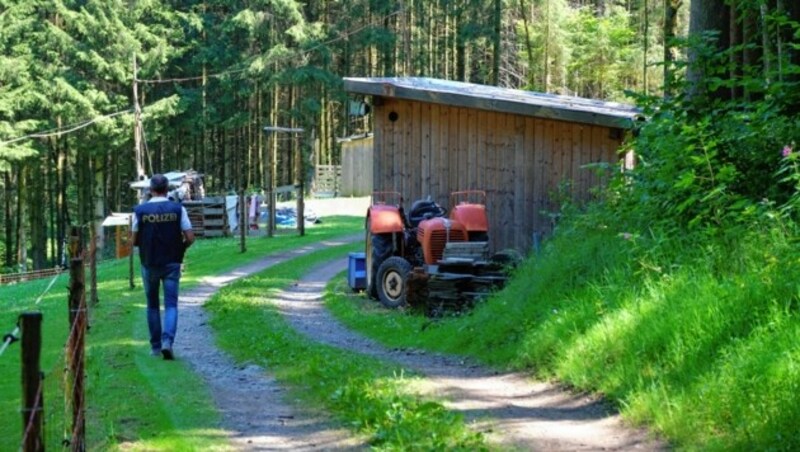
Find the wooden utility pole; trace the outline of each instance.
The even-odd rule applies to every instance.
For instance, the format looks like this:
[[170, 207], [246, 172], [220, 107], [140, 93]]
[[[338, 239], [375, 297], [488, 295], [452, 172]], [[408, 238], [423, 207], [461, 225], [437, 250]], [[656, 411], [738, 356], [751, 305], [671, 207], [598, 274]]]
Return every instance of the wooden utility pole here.
[[43, 401], [44, 397], [43, 386], [43, 376], [40, 370], [41, 338], [42, 313], [36, 312], [32, 313], [23, 313], [19, 318], [21, 335], [22, 393], [22, 430], [23, 434], [21, 450], [27, 452], [33, 452], [44, 451], [43, 424]]
[[[277, 141], [277, 133], [288, 133], [293, 134], [294, 155], [293, 155], [295, 170], [295, 187], [297, 190], [297, 226], [300, 236], [304, 236], [304, 170], [302, 154], [302, 149], [298, 141], [297, 137], [304, 133], [304, 128], [290, 128], [269, 126], [262, 129], [268, 133], [274, 133], [273, 140]], [[270, 216], [268, 228], [268, 235], [272, 237], [272, 232], [275, 225], [275, 213], [277, 201], [275, 191], [275, 172], [273, 172], [270, 184], [270, 189], [271, 193], [270, 198]], [[274, 164], [275, 157], [273, 153], [272, 159]]]
[[[143, 151], [142, 150], [142, 137], [141, 114], [141, 108], [139, 104], [138, 93], [138, 70], [135, 52], [132, 59], [133, 61], [133, 92], [134, 114], [134, 140], [137, 181], [144, 180], [145, 176]], [[141, 202], [142, 191], [139, 191], [140, 201]]]
[[69, 378], [67, 391], [71, 392], [72, 416], [72, 432], [70, 442], [70, 448], [72, 452], [85, 452], [85, 408], [84, 385], [84, 367], [85, 349], [84, 345], [87, 322], [86, 312], [84, 258], [84, 248], [80, 228], [74, 225], [71, 229], [69, 245], [70, 255], [69, 317], [70, 329], [66, 351], [66, 360]]

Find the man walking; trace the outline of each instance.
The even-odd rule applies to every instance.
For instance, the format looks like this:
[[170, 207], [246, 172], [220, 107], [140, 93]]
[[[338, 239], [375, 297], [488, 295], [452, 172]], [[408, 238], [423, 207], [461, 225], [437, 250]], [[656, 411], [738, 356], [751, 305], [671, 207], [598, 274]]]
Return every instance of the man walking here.
[[[151, 354], [155, 356], [162, 355], [167, 361], [174, 358], [172, 349], [177, 328], [179, 283], [181, 272], [181, 265], [185, 251], [194, 241], [194, 236], [187, 212], [179, 203], [167, 199], [168, 185], [167, 177], [157, 173], [150, 180], [151, 199], [135, 208], [132, 224], [133, 240], [134, 245], [139, 247], [143, 284], [147, 302], [147, 319], [150, 337]], [[164, 320], [163, 331], [160, 315], [159, 291], [162, 284], [164, 293]]]

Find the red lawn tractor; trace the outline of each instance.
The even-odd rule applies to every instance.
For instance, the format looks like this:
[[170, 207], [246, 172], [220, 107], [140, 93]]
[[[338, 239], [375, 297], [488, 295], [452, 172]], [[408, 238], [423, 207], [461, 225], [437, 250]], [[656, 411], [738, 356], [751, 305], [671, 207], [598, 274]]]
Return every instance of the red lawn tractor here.
[[396, 192], [374, 192], [366, 218], [366, 274], [368, 295], [390, 308], [408, 305], [425, 310], [429, 314], [439, 313], [446, 309], [460, 309], [468, 307], [505, 283], [510, 265], [516, 263], [519, 256], [512, 252], [499, 253], [490, 257], [488, 242], [488, 223], [485, 206], [486, 192], [478, 191], [452, 192], [450, 199], [452, 208], [448, 216], [441, 206], [429, 199], [415, 201], [406, 215], [402, 205], [402, 196]]

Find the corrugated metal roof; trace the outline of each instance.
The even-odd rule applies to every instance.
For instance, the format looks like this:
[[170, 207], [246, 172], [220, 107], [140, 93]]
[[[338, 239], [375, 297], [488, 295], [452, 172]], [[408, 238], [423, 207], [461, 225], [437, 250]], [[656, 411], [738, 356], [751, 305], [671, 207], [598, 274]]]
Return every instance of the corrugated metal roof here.
[[[167, 179], [170, 187], [176, 187], [181, 185], [183, 181], [185, 176], [190, 175], [194, 175], [203, 176], [200, 174], [198, 174], [192, 171], [171, 171], [163, 174]], [[136, 189], [150, 188], [150, 178], [148, 178], [143, 180], [130, 183], [131, 188]]]
[[641, 111], [634, 106], [620, 103], [602, 101], [583, 98], [542, 93], [461, 82], [419, 77], [408, 77], [404, 78], [344, 78], [344, 86], [346, 91], [354, 93], [393, 98], [412, 100], [516, 114], [627, 129], [633, 127], [634, 123], [641, 115]]
[[111, 226], [129, 226], [130, 224], [132, 213], [113, 213], [103, 220], [102, 226], [106, 227]]

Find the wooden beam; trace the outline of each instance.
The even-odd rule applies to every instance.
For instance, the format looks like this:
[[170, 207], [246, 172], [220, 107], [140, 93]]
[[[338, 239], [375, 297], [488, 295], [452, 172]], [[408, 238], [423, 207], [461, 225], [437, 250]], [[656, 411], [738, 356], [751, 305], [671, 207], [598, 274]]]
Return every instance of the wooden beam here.
[[303, 133], [305, 129], [299, 128], [293, 128], [273, 126], [267, 126], [262, 129], [266, 132], [271, 132], [294, 133]]

